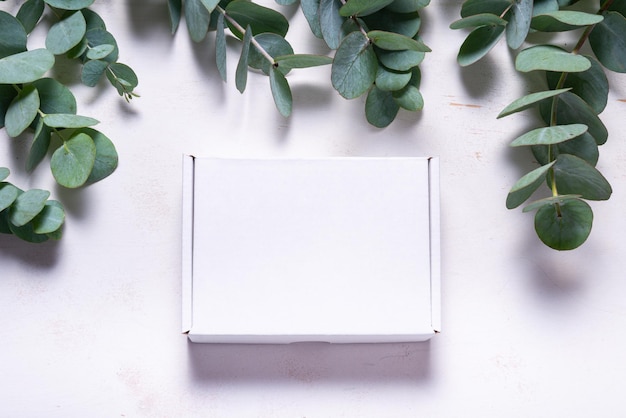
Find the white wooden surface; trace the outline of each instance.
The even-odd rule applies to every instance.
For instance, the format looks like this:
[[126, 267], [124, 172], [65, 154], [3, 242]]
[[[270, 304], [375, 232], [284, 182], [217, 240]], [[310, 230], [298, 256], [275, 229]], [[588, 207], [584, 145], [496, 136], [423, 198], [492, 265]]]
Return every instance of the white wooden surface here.
[[[511, 150], [507, 142], [537, 122], [529, 112], [496, 121], [495, 116], [509, 102], [536, 87], [537, 76], [522, 79], [513, 72], [510, 53], [500, 43], [485, 62], [466, 69], [457, 68], [455, 54], [465, 35], [446, 28], [459, 14], [460, 1], [435, 1], [424, 11], [424, 40], [433, 49], [422, 65], [426, 109], [420, 114], [402, 113], [386, 131], [373, 128], [364, 123], [363, 100], [343, 101], [329, 86], [329, 68], [302, 70], [290, 75], [295, 104], [294, 114], [288, 121], [275, 112], [266, 78], [252, 75], [243, 96], [234, 89], [235, 50], [230, 55], [229, 84], [222, 84], [214, 67], [212, 41], [193, 46], [184, 30], [170, 36], [164, 1], [108, 1], [94, 5], [119, 41], [122, 62], [130, 64], [140, 76], [139, 97], [128, 106], [111, 90], [76, 88], [80, 113], [100, 119], [103, 131], [116, 143], [122, 162], [114, 176], [85, 190], [69, 191], [54, 186], [46, 163], [29, 176], [22, 170], [30, 136], [10, 140], [0, 131], [0, 164], [12, 169], [12, 181], [22, 187], [47, 187], [67, 206], [68, 218], [63, 241], [32, 246], [5, 235], [0, 238], [0, 416], [15, 417], [448, 417], [471, 416], [494, 417], [619, 417], [626, 413], [622, 394], [626, 379], [626, 346], [625, 177], [626, 147], [623, 142], [623, 115], [626, 108], [626, 77], [612, 74], [613, 91], [602, 117], [612, 135], [601, 149], [600, 168], [615, 188], [611, 201], [592, 204], [596, 217], [591, 239], [580, 249], [560, 254], [538, 244], [531, 215], [505, 210], [504, 201], [511, 184], [533, 165], [525, 151]], [[442, 224], [443, 332], [429, 343], [376, 345], [211, 346], [190, 344], [180, 330], [181, 154], [227, 156], [441, 156]], [[293, 19], [289, 38], [299, 52], [324, 52], [321, 42], [311, 38], [301, 13], [286, 9]], [[13, 9], [17, 2], [9, 0], [1, 9]], [[43, 42], [34, 34], [31, 45]]]

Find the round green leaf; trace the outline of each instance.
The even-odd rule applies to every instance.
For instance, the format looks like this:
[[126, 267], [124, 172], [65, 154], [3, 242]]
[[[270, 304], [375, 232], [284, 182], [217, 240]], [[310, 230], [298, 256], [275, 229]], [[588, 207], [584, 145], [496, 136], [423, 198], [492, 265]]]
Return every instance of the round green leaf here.
[[269, 67], [269, 76], [272, 95], [276, 106], [282, 116], [287, 117], [291, 114], [292, 108], [292, 96], [290, 88], [286, 79], [282, 72], [273, 66]]
[[[587, 125], [589, 133], [594, 137], [598, 145], [604, 144], [608, 137], [608, 132], [602, 121], [600, 120], [591, 107], [578, 96], [570, 92], [566, 92], [557, 97], [558, 101], [556, 115], [556, 120], [557, 124], [570, 124], [581, 123]], [[551, 102], [545, 101], [540, 104], [540, 113], [546, 124], [550, 124], [551, 118]]]
[[0, 59], [0, 84], [20, 84], [32, 82], [44, 76], [47, 71], [51, 69], [55, 61], [54, 55], [48, 49], [43, 48], [23, 52], [5, 57]]
[[418, 52], [409, 50], [401, 51], [390, 51], [377, 49], [376, 54], [381, 63], [386, 67], [393, 70], [402, 72], [411, 70], [419, 65], [423, 60], [425, 56], [425, 52]]
[[8, 107], [5, 117], [5, 125], [7, 133], [10, 137], [15, 137], [21, 134], [33, 121], [37, 115], [40, 105], [40, 101], [37, 89], [32, 85], [27, 85], [21, 90]]
[[549, 45], [536, 45], [528, 48], [520, 52], [516, 58], [515, 63], [516, 69], [521, 72], [527, 72], [539, 70], [563, 72], [579, 72], [588, 70], [591, 66], [590, 61], [584, 56], [568, 52], [558, 47]]
[[32, 243], [41, 243], [46, 241], [50, 238], [47, 235], [37, 234], [34, 232], [33, 223], [28, 223], [20, 227], [16, 226], [9, 222], [8, 226], [10, 230], [14, 235], [23, 240]]
[[349, 99], [355, 98], [361, 95], [367, 91], [375, 81], [378, 65], [378, 61], [368, 38], [362, 32], [353, 32], [346, 36], [337, 50], [334, 59], [331, 72], [331, 81], [333, 86], [344, 98]]
[[580, 194], [584, 199], [595, 200], [605, 200], [609, 199], [612, 193], [612, 189], [609, 183], [598, 170], [579, 157], [567, 154], [559, 154], [554, 165], [554, 176], [556, 180], [557, 189], [560, 193], [567, 194]]
[[[43, 14], [45, 8], [43, 0], [27, 0], [20, 8], [16, 16], [16, 17], [22, 24], [27, 33], [29, 33], [33, 30]], [[4, 25], [0, 24], [0, 28]]]
[[557, 196], [552, 196], [535, 201], [531, 203], [524, 207], [522, 212], [526, 213], [534, 211], [546, 205], [560, 204], [566, 201], [571, 200], [575, 200], [580, 199], [580, 195], [559, 195]]
[[458, 64], [463, 67], [468, 66], [476, 62], [485, 56], [497, 43], [502, 37], [504, 35], [505, 27], [500, 25], [496, 26], [485, 26], [474, 29], [467, 37], [461, 46], [457, 58]]
[[430, 2], [430, 0], [395, 0], [385, 8], [389, 10], [398, 13], [409, 13], [416, 12], [426, 7]]
[[604, 19], [600, 15], [576, 11], [561, 10], [544, 13], [534, 16], [531, 22], [531, 27], [536, 30], [546, 32], [562, 32], [576, 29], [582, 26], [589, 26], [600, 22]]
[[626, 72], [626, 17], [617, 12], [612, 11], [605, 14], [602, 22], [596, 24], [589, 36], [589, 41], [594, 53], [600, 62], [607, 68], [613, 71], [622, 73]]
[[531, 147], [533, 155], [540, 164], [545, 164], [551, 159], [555, 159], [560, 154], [571, 154], [583, 159], [592, 166], [596, 166], [599, 156], [599, 148], [594, 138], [587, 132], [587, 133], [568, 141], [560, 143], [550, 147], [546, 146], [533, 146]]
[[127, 92], [132, 91], [138, 84], [138, 78], [132, 69], [128, 65], [116, 62], [109, 65], [106, 75], [107, 78], [113, 86], [117, 89], [118, 93], [122, 96]]
[[522, 97], [516, 100], [507, 106], [500, 113], [497, 117], [498, 118], [504, 117], [523, 110], [527, 109], [544, 100], [558, 95], [567, 91], [571, 90], [571, 88], [563, 88], [565, 89], [552, 90], [540, 92], [532, 93]]
[[47, 114], [43, 119], [46, 126], [53, 128], [80, 128], [92, 126], [99, 123], [99, 121], [95, 119], [89, 117], [71, 114]]
[[[263, 33], [253, 37], [271, 57], [293, 54], [293, 50], [289, 42], [279, 35], [271, 33]], [[262, 70], [266, 75], [269, 74], [269, 67], [274, 63], [270, 63], [267, 58], [260, 53], [255, 46], [251, 46], [248, 55], [248, 65], [253, 68]], [[287, 69], [285, 66], [281, 71]]]
[[114, 45], [114, 51], [102, 59], [107, 62], [112, 63], [116, 62], [119, 56], [119, 50], [115, 39], [112, 34], [107, 31], [103, 28], [96, 27], [98, 28], [91, 29], [86, 32], [85, 36], [87, 40], [87, 46], [90, 48], [95, 48], [101, 45]]
[[48, 4], [53, 7], [66, 10], [78, 10], [86, 8], [93, 4], [94, 0], [43, 0]]
[[321, 32], [324, 40], [330, 49], [337, 49], [341, 43], [342, 37], [342, 25], [346, 19], [339, 14], [339, 9], [341, 8], [342, 4], [340, 0], [320, 0], [319, 5], [319, 20]]
[[370, 90], [367, 96], [365, 107], [365, 110], [367, 121], [372, 125], [379, 128], [383, 128], [389, 125], [395, 118], [399, 110], [399, 106], [394, 99], [391, 93], [392, 92], [384, 91], [374, 86]]
[[422, 110], [424, 105], [423, 97], [417, 86], [410, 84], [398, 91], [393, 91], [392, 95], [397, 104], [401, 107], [409, 111], [415, 111]]
[[115, 171], [118, 165], [118, 154], [112, 141], [106, 136], [97, 130], [89, 128], [85, 128], [77, 131], [77, 133], [83, 133], [91, 137], [94, 142], [96, 149], [96, 154], [92, 170], [87, 180], [87, 183], [95, 183], [107, 177]]
[[51, 158], [51, 168], [53, 176], [60, 185], [70, 188], [75, 188], [84, 184], [87, 180], [94, 166], [96, 154], [96, 147], [91, 137], [84, 133], [79, 133], [73, 136], [54, 152]]
[[2, 58], [22, 52], [26, 51], [27, 47], [27, 33], [20, 21], [8, 13], [0, 10], [0, 58]]
[[518, 49], [523, 43], [529, 31], [532, 17], [533, 5], [533, 0], [514, 0], [509, 12], [510, 17], [507, 25], [506, 26], [506, 37], [508, 46], [512, 49]]
[[87, 86], [92, 87], [96, 86], [104, 74], [108, 67], [109, 63], [105, 61], [99, 60], [92, 60], [86, 62], [82, 69], [81, 74], [81, 82]]
[[551, 248], [558, 250], [569, 250], [577, 248], [585, 242], [591, 231], [593, 220], [593, 213], [589, 205], [584, 201], [571, 199], [559, 204], [543, 205], [537, 212], [535, 216], [535, 229], [542, 242]]
[[11, 224], [18, 227], [22, 226], [31, 221], [36, 215], [40, 213], [44, 206], [46, 201], [50, 195], [49, 191], [38, 189], [31, 189], [19, 194], [9, 209], [9, 220]]
[[341, 8], [339, 11], [341, 16], [345, 17], [356, 16], [366, 16], [376, 12], [380, 10], [394, 1], [395, 0], [348, 0]]
[[378, 30], [374, 30], [367, 33], [368, 38], [378, 47], [385, 50], [397, 51], [408, 50], [419, 52], [431, 52], [430, 48], [425, 45], [421, 40], [416, 40], [400, 34]]
[[587, 132], [588, 127], [583, 124], [572, 124], [570, 125], [559, 125], [535, 129], [519, 137], [512, 141], [511, 146], [515, 147], [519, 146], [542, 145], [551, 145], [567, 141], [575, 138]]
[[462, 17], [466, 17], [478, 14], [485, 13], [490, 13], [499, 16], [510, 6], [511, 2], [510, 0], [467, 0], [462, 3], [460, 15], [461, 14]]
[[507, 23], [507, 21], [498, 16], [491, 13], [480, 13], [462, 18], [449, 25], [450, 29], [455, 29], [474, 28], [484, 26], [505, 26]]
[[552, 162], [537, 168], [528, 173], [518, 180], [510, 190], [506, 200], [506, 208], [511, 209], [516, 208], [529, 198], [537, 189], [545, 179], [546, 174], [551, 167], [556, 163]]
[[39, 94], [40, 102], [40, 109], [44, 114], [59, 113], [75, 114], [77, 109], [76, 99], [70, 89], [56, 80], [51, 78], [43, 78], [32, 83], [36, 87]]
[[[10, 183], [0, 182], [0, 213], [14, 203], [20, 192], [18, 188], [11, 184]], [[6, 169], [8, 173], [8, 169], [4, 168]]]
[[377, 87], [382, 90], [387, 91], [394, 91], [399, 90], [405, 87], [409, 82], [412, 76], [412, 72], [398, 72], [388, 69], [381, 65], [379, 65], [377, 74], [375, 82]]
[[418, 12], [402, 13], [393, 12], [389, 8], [385, 8], [374, 14], [364, 17], [363, 20], [368, 28], [397, 33], [406, 36], [413, 39], [417, 34], [421, 25], [421, 19]]
[[[266, 32], [274, 33], [284, 37], [287, 33], [289, 26], [287, 19], [280, 13], [272, 9], [261, 6], [255, 3], [242, 0], [234, 0], [226, 5], [226, 14], [236, 21], [242, 28], [250, 27], [253, 36]], [[241, 39], [243, 38], [243, 34], [228, 22], [227, 22], [232, 33]]]
[[[591, 63], [590, 69], [586, 71], [573, 73], [568, 73], [562, 87], [571, 88], [572, 92], [581, 98], [598, 114], [602, 112], [606, 106], [608, 100], [609, 88], [608, 80], [600, 63], [594, 57], [586, 56]], [[562, 73], [550, 72], [546, 72], [546, 77], [550, 88], [554, 88], [557, 84], [560, 78]]]
[[56, 55], [64, 54], [79, 43], [85, 35], [86, 31], [86, 22], [84, 16], [80, 11], [76, 11], [67, 17], [54, 24], [49, 30], [45, 41], [46, 47], [49, 51]]
[[93, 60], [103, 59], [115, 50], [115, 46], [108, 44], [102, 44], [88, 50], [87, 55], [86, 55], [88, 59]]
[[4, 167], [0, 167], [0, 182], [5, 180], [9, 175], [10, 174], [10, 170], [8, 168]]
[[65, 213], [63, 207], [59, 204], [52, 203], [52, 201], [48, 201], [40, 213], [32, 220], [33, 228], [33, 232], [37, 234], [48, 234], [57, 231], [63, 224], [65, 220]]

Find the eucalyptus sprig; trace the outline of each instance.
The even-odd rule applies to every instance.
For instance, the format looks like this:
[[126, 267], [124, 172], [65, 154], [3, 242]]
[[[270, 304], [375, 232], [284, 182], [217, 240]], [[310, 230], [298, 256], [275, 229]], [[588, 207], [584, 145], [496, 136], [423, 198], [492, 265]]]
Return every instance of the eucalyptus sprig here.
[[[260, 70], [269, 76], [272, 94], [277, 108], [284, 117], [291, 114], [293, 101], [286, 75], [292, 69], [332, 64], [331, 84], [345, 99], [354, 99], [367, 93], [365, 112], [368, 122], [377, 127], [387, 126], [394, 120], [400, 108], [412, 111], [421, 110], [424, 103], [419, 88], [421, 77], [419, 66], [429, 48], [422, 42], [418, 34], [421, 24], [419, 10], [427, 6], [430, 0], [301, 0], [300, 6], [313, 34], [324, 40], [334, 55], [296, 54], [285, 37], [289, 28], [289, 22], [280, 12], [245, 0], [175, 0], [167, 0], [173, 34], [177, 29], [184, 14], [191, 39], [197, 42], [204, 40], [208, 32], [215, 31], [216, 55], [217, 68], [223, 80], [227, 80], [225, 28], [243, 43], [235, 76], [235, 85], [240, 92], [245, 91], [248, 67]], [[297, 0], [276, 0], [281, 5], [295, 4]]]
[[[483, 58], [504, 36], [510, 49], [520, 49], [531, 32], [553, 33], [577, 30], [581, 32], [574, 47], [568, 51], [564, 45], [536, 44], [521, 49], [515, 58], [515, 69], [521, 73], [541, 71], [546, 75], [545, 87], [541, 90], [521, 97], [503, 109], [498, 119], [530, 108], [537, 108], [545, 125], [532, 130], [515, 139], [510, 145], [530, 147], [539, 167], [526, 174], [513, 185], [506, 199], [507, 209], [516, 208], [531, 197], [542, 184], [547, 184], [548, 196], [531, 203], [524, 208], [524, 212], [535, 211], [535, 230], [540, 239], [551, 248], [565, 250], [577, 248], [585, 242], [592, 230], [593, 212], [586, 200], [608, 200], [613, 189], [596, 167], [599, 156], [598, 147], [607, 141], [608, 131], [598, 116], [607, 104], [609, 84], [603, 68], [618, 72], [626, 72], [626, 6], [623, 2], [603, 1], [595, 14], [570, 8], [578, 0], [495, 0], [491, 1], [467, 0], [461, 7], [461, 19], [451, 24], [452, 29], [472, 28], [460, 49], [457, 60], [461, 66], [470, 65]], [[594, 55], [582, 55], [581, 50], [587, 42]]]
[[0, 233], [13, 234], [22, 239], [29, 242], [38, 243], [53, 239], [60, 239], [62, 234], [62, 227], [65, 220], [65, 212], [63, 207], [58, 201], [48, 199], [50, 195], [49, 191], [38, 189], [32, 189], [24, 191], [6, 181], [10, 173], [8, 168], [0, 167]]
[[[105, 78], [127, 101], [136, 96], [134, 90], [138, 83], [137, 77], [132, 69], [118, 61], [119, 52], [116, 40], [106, 29], [106, 25], [100, 16], [89, 8], [95, 0], [27, 0], [20, 7], [15, 16], [0, 10], [0, 129], [4, 128], [8, 136], [14, 138], [24, 135], [28, 131], [34, 131], [33, 138], [26, 162], [27, 171], [33, 170], [46, 156], [50, 148], [54, 147], [50, 162], [51, 171], [57, 183], [64, 187], [75, 188], [96, 182], [110, 175], [117, 168], [118, 156], [112, 141], [101, 132], [92, 127], [100, 122], [93, 118], [77, 114], [77, 101], [70, 88], [57, 79], [47, 76], [55, 65], [56, 56], [64, 55], [81, 67], [81, 80], [85, 85], [93, 87]], [[46, 27], [45, 48], [28, 49], [27, 42], [29, 34], [38, 26]], [[21, 238], [36, 242], [43, 242], [43, 238], [18, 233], [13, 227], [0, 228], [0, 232], [10, 231]], [[36, 234], [42, 234], [41, 230], [34, 230]], [[13, 223], [14, 228], [23, 226]]]

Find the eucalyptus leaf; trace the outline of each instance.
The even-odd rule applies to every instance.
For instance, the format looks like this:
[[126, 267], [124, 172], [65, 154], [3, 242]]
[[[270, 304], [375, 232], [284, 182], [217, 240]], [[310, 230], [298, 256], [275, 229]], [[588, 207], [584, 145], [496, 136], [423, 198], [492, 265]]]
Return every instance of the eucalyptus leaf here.
[[[593, 110], [596, 114], [600, 114], [606, 106], [608, 100], [609, 88], [609, 83], [605, 73], [600, 63], [594, 58], [590, 56], [586, 56], [591, 63], [590, 69], [586, 71], [566, 74], [562, 87], [571, 88], [572, 92], [584, 100]], [[546, 76], [549, 88], [554, 89], [562, 76], [562, 73], [546, 72]]]
[[559, 193], [568, 194], [579, 194], [583, 198], [591, 200], [605, 200], [609, 199], [612, 193], [612, 189], [609, 183], [598, 170], [579, 157], [567, 154], [560, 154], [557, 158], [554, 167], [554, 175]]
[[362, 18], [368, 28], [401, 34], [410, 38], [414, 38], [418, 33], [421, 26], [421, 19], [418, 12], [403, 13], [393, 12], [388, 7], [368, 16]]
[[55, 79], [49, 78], [43, 78], [32, 83], [37, 89], [40, 100], [40, 109], [44, 114], [59, 113], [75, 114], [77, 109], [76, 100], [70, 89]]
[[31, 221], [36, 215], [40, 213], [44, 206], [46, 201], [50, 195], [49, 191], [38, 189], [31, 189], [19, 194], [15, 200], [11, 205], [9, 211], [9, 222], [15, 226], [20, 227]]
[[551, 248], [558, 250], [569, 250], [577, 248], [585, 242], [591, 231], [593, 220], [593, 212], [587, 203], [581, 200], [577, 200], [571, 199], [559, 204], [549, 205], [545, 205], [539, 208], [535, 216], [535, 229], [542, 242]]
[[501, 118], [512, 114], [529, 108], [533, 106], [546, 99], [551, 98], [567, 91], [571, 90], [571, 88], [566, 88], [562, 89], [553, 90], [538, 92], [529, 94], [518, 99], [513, 102], [504, 108], [496, 118]]
[[564, 10], [560, 10], [558, 11], [548, 12], [543, 14], [535, 15], [531, 22], [531, 27], [536, 30], [546, 32], [560, 32], [572, 30], [585, 26], [593, 25], [602, 21], [603, 17], [599, 15], [584, 12]]
[[116, 62], [119, 56], [119, 52], [116, 41], [112, 34], [107, 31], [103, 28], [94, 28], [96, 29], [91, 29], [86, 32], [85, 36], [87, 40], [87, 46], [90, 48], [95, 48], [100, 45], [113, 45], [115, 50], [102, 59], [107, 62], [112, 63]]
[[455, 29], [474, 28], [484, 26], [506, 26], [507, 21], [498, 16], [491, 13], [482, 13], [478, 14], [472, 15], [460, 19], [449, 25], [450, 29]]
[[0, 10], [0, 58], [2, 58], [22, 52], [26, 51], [27, 47], [27, 33], [26, 31], [18, 19], [6, 12]]
[[339, 9], [341, 8], [342, 4], [340, 0], [320, 0], [319, 5], [319, 19], [321, 31], [324, 40], [330, 49], [337, 49], [341, 43], [342, 37], [341, 29], [345, 19], [339, 13]]
[[[18, 12], [16, 17], [21, 23], [27, 33], [31, 32], [42, 17], [45, 7], [43, 0], [28, 0], [23, 3]], [[3, 26], [0, 22], [0, 27]]]
[[505, 28], [504, 26], [495, 26], [485, 26], [474, 29], [467, 37], [461, 46], [457, 58], [458, 64], [463, 67], [468, 66], [476, 62], [485, 56], [498, 42], [504, 34]]
[[32, 82], [44, 76], [47, 71], [51, 69], [55, 61], [54, 55], [48, 49], [43, 48], [23, 52], [8, 56], [0, 59], [0, 84], [20, 84]]
[[381, 65], [379, 65], [376, 77], [375, 83], [378, 88], [385, 91], [394, 91], [399, 90], [405, 87], [409, 82], [411, 78], [412, 74], [411, 72], [399, 72], [388, 69]]
[[[557, 124], [568, 124], [581, 123], [587, 125], [589, 133], [594, 137], [598, 145], [604, 144], [608, 137], [608, 132], [605, 126], [590, 106], [579, 97], [571, 92], [565, 92], [557, 97], [556, 116], [556, 120]], [[550, 124], [551, 119], [551, 102], [545, 101], [540, 104], [540, 112], [542, 117], [546, 124]]]
[[580, 72], [588, 70], [591, 66], [591, 62], [584, 56], [568, 52], [558, 47], [549, 45], [536, 45], [528, 48], [520, 52], [516, 58], [515, 63], [516, 69], [521, 72], [527, 72], [539, 70], [563, 72]]
[[323, 37], [321, 29], [320, 20], [320, 14], [319, 10], [320, 4], [320, 0], [300, 0], [300, 6], [303, 13], [309, 25], [310, 29], [315, 36], [319, 38]]
[[545, 164], [551, 159], [557, 158], [559, 154], [571, 154], [583, 159], [589, 164], [593, 166], [597, 164], [599, 157], [599, 148], [594, 138], [588, 133], [588, 132], [569, 141], [559, 143], [553, 146], [532, 146], [531, 148], [534, 158], [541, 164]]
[[[226, 14], [237, 22], [243, 28], [251, 27], [252, 35], [257, 35], [265, 32], [274, 33], [284, 37], [287, 33], [289, 26], [287, 19], [280, 13], [272, 9], [258, 5], [258, 4], [244, 0], [234, 0], [226, 5]], [[243, 35], [239, 30], [227, 22], [232, 33], [242, 40]]]
[[70, 10], [78, 10], [86, 8], [92, 5], [95, 0], [44, 0], [47, 4], [51, 6], [59, 9]]
[[375, 86], [373, 86], [368, 93], [365, 106], [365, 110], [367, 121], [372, 125], [379, 128], [383, 128], [389, 125], [395, 118], [399, 110], [399, 106], [392, 96], [391, 92], [384, 91]]
[[168, 11], [170, 19], [171, 34], [175, 34], [179, 26], [182, 13], [182, 0], [168, 0]]
[[[554, 12], [559, 10], [559, 5], [557, 0], [535, 0], [533, 6], [533, 16]], [[531, 29], [532, 27], [532, 21], [531, 23]]]
[[621, 73], [626, 72], [626, 17], [616, 11], [612, 11], [606, 13], [602, 22], [595, 25], [589, 36], [589, 41], [594, 53], [598, 59], [604, 66], [610, 70]]
[[251, 28], [247, 27], [244, 35], [241, 55], [236, 69], [236, 76], [235, 80], [236, 88], [242, 93], [244, 92], [246, 87], [247, 81], [247, 75], [248, 59], [252, 34]]
[[558, 125], [535, 129], [519, 137], [512, 141], [511, 146], [516, 147], [520, 146], [541, 145], [551, 145], [567, 141], [583, 135], [587, 131], [588, 127], [583, 124], [571, 124], [569, 125]]
[[294, 68], [308, 68], [312, 67], [332, 64], [333, 59], [329, 57], [321, 55], [305, 54], [292, 54], [288, 55], [284, 55], [275, 57], [275, 61], [279, 66], [279, 68], [283, 67], [283, 73]]
[[14, 225], [10, 222], [8, 222], [9, 231], [22, 240], [32, 243], [41, 243], [46, 241], [50, 238], [47, 235], [37, 234], [34, 232], [33, 223], [28, 223], [19, 227]]
[[86, 33], [86, 22], [84, 16], [80, 11], [76, 11], [58, 22], [52, 25], [46, 37], [45, 45], [49, 51], [56, 55], [64, 54], [81, 41]]
[[209, 28], [210, 13], [202, 3], [201, 0], [185, 0], [184, 11], [185, 19], [190, 37], [195, 42], [200, 42], [205, 38]]
[[[281, 36], [273, 33], [263, 33], [253, 37], [254, 39], [269, 56], [273, 57], [293, 54], [293, 49], [287, 40]], [[258, 51], [256, 47], [251, 45], [248, 55], [248, 65], [253, 68], [262, 70], [264, 74], [269, 75], [269, 67], [275, 63], [270, 61]], [[279, 69], [284, 75], [288, 73], [288, 67], [284, 67]]]
[[216, 63], [220, 76], [225, 83], [227, 80], [227, 63], [226, 44], [226, 40], [224, 26], [224, 15], [220, 12], [217, 19], [215, 51], [216, 55]]
[[380, 10], [391, 3], [395, 0], [348, 0], [341, 8], [339, 11], [341, 16], [345, 17], [356, 16], [366, 16], [376, 12]]
[[52, 173], [56, 181], [61, 185], [68, 188], [74, 188], [82, 186], [87, 180], [94, 166], [96, 155], [96, 147], [91, 137], [84, 133], [79, 133], [73, 136], [54, 152], [50, 162]]
[[367, 37], [378, 47], [385, 50], [397, 51], [408, 50], [419, 52], [431, 52], [430, 48], [424, 44], [421, 40], [416, 40], [400, 34], [384, 31], [374, 30], [367, 33]]
[[518, 180], [510, 190], [506, 200], [506, 205], [507, 209], [512, 209], [517, 207], [529, 198], [539, 187], [545, 180], [546, 174], [555, 163], [554, 161], [550, 163], [537, 168], [528, 173]]
[[[9, 175], [10, 174], [10, 170], [8, 168], [4, 167], [0, 167], [0, 182], [4, 181]], [[2, 210], [1, 208], [0, 210]]]
[[115, 87], [120, 95], [123, 96], [128, 92], [132, 91], [138, 84], [138, 78], [132, 69], [128, 66], [118, 62], [116, 62], [109, 65], [105, 74], [110, 83]]
[[512, 49], [518, 49], [523, 43], [529, 31], [532, 17], [533, 4], [533, 0], [513, 0], [511, 9], [510, 10], [510, 19], [506, 27], [506, 37], [508, 46]]
[[[9, 183], [0, 182], [0, 212], [11, 206], [21, 192], [15, 186]], [[4, 168], [3, 169], [8, 171], [8, 169]]]
[[423, 60], [425, 56], [425, 52], [418, 52], [409, 50], [399, 51], [394, 51], [380, 50], [380, 49], [376, 51], [377, 57], [384, 66], [395, 71], [408, 71], [418, 66]]
[[430, 4], [430, 0], [395, 0], [387, 6], [386, 9], [397, 13], [411, 13], [416, 12], [424, 8]]
[[556, 196], [552, 196], [535, 201], [532, 202], [523, 208], [522, 212], [526, 213], [534, 211], [546, 205], [562, 204], [564, 202], [571, 200], [576, 200], [580, 199], [581, 195], [558, 195]]
[[499, 16], [508, 8], [512, 5], [510, 0], [468, 0], [462, 3], [460, 15], [461, 14], [462, 17], [466, 17], [483, 13], [490, 13]]
[[292, 94], [288, 83], [282, 72], [274, 66], [269, 66], [269, 76], [272, 95], [276, 106], [282, 116], [287, 117], [291, 114], [292, 108]]
[[99, 121], [93, 118], [89, 117], [72, 114], [47, 114], [43, 119], [45, 125], [51, 128], [82, 128], [91, 126], [95, 125], [99, 123]]
[[418, 88], [415, 85], [409, 84], [400, 90], [392, 92], [392, 96], [398, 105], [403, 108], [409, 111], [415, 111], [422, 110], [424, 106], [424, 100], [422, 95]]
[[213, 11], [216, 7], [219, 4], [220, 0], [200, 0], [203, 5], [209, 12], [213, 12]]
[[81, 82], [87, 86], [92, 87], [96, 86], [104, 74], [108, 67], [109, 63], [105, 61], [99, 60], [90, 60], [85, 63], [82, 69], [81, 74]]
[[49, 148], [52, 130], [43, 123], [43, 119], [40, 118], [38, 123], [30, 150], [26, 162], [26, 170], [31, 171], [38, 165], [45, 156]]
[[33, 232], [37, 234], [46, 234], [54, 232], [62, 226], [65, 220], [65, 213], [62, 207], [59, 206], [48, 201], [42, 210], [33, 220]]
[[77, 130], [76, 133], [83, 133], [89, 136], [93, 141], [96, 148], [96, 153], [93, 167], [86, 182], [90, 184], [97, 182], [111, 175], [116, 169], [118, 165], [118, 154], [112, 141], [101, 132], [91, 128], [82, 128], [84, 129]]
[[88, 49], [88, 51], [86, 55], [88, 59], [93, 60], [97, 60], [102, 59], [112, 53], [115, 49], [114, 45], [107, 44], [103, 44], [97, 46], [93, 48]]
[[7, 134], [11, 137], [15, 137], [19, 135], [34, 121], [40, 106], [40, 101], [37, 89], [32, 85], [27, 85], [21, 90], [8, 107], [5, 117], [5, 126]]
[[331, 81], [333, 86], [344, 98], [349, 99], [355, 98], [361, 95], [367, 91], [375, 81], [378, 65], [378, 60], [368, 39], [362, 32], [353, 32], [346, 36], [336, 52], [331, 71]]

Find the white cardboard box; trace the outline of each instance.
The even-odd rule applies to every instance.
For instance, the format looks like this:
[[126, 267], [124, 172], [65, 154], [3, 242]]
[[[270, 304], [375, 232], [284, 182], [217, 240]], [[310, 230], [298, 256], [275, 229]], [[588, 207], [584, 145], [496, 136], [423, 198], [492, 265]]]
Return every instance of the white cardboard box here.
[[284, 343], [314, 341], [338, 343], [371, 342], [406, 342], [427, 340], [440, 330], [439, 196], [438, 158], [233, 159], [185, 157], [183, 197], [183, 331], [194, 342], [237, 343]]

